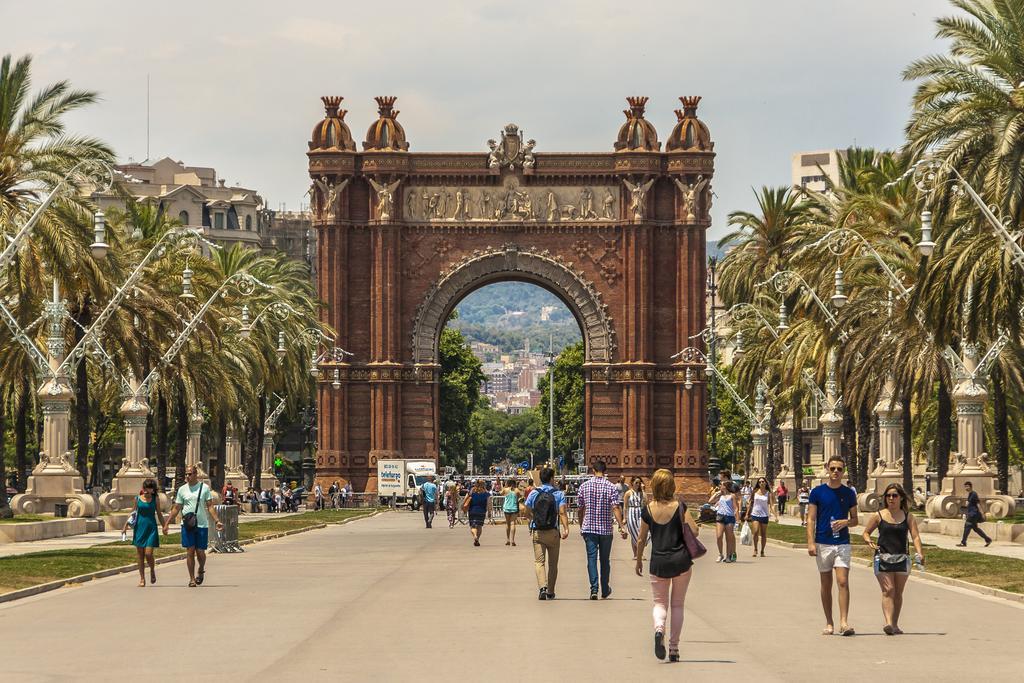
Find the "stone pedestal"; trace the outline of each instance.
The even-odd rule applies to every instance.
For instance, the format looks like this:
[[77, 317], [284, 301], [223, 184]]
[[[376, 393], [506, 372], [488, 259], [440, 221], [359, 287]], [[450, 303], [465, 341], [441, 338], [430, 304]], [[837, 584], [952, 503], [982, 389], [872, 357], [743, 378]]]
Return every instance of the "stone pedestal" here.
[[[39, 462], [28, 479], [25, 492], [14, 496], [9, 503], [14, 514], [54, 513], [56, 505], [68, 505], [67, 514], [73, 517], [94, 517], [98, 511], [98, 503], [95, 497], [85, 490], [83, 478], [72, 463], [72, 455], [68, 449], [70, 406], [73, 395], [66, 376], [50, 377], [43, 385], [38, 393], [43, 413], [43, 448], [39, 456]], [[51, 369], [55, 371], [58, 364], [51, 356], [50, 361]]]
[[186, 452], [186, 468], [194, 465], [198, 472], [198, 479], [211, 489], [211, 499], [214, 504], [220, 504], [221, 498], [219, 492], [213, 489], [210, 479], [202, 464], [201, 449], [201, 443], [202, 429], [205, 421], [200, 411], [193, 411], [190, 416]]
[[[960, 516], [962, 507], [966, 504], [964, 482], [971, 481], [973, 489], [981, 499], [981, 507], [988, 517], [997, 519], [1013, 515], [1015, 510], [1015, 501], [1011, 496], [999, 494], [996, 490], [996, 472], [987, 463], [987, 454], [982, 452], [984, 404], [987, 399], [987, 391], [980, 381], [969, 377], [960, 379], [952, 395], [957, 417], [957, 440], [962, 452], [951, 454], [948, 474], [944, 479], [941, 493], [929, 499], [926, 508], [928, 516], [934, 518], [951, 518]], [[973, 354], [966, 353], [964, 363], [970, 373], [976, 369]]]
[[794, 470], [794, 454], [793, 445], [794, 423], [791, 415], [780, 425], [781, 439], [782, 439], [783, 461], [780, 467], [776, 481], [781, 480], [789, 491], [796, 491], [796, 478]]
[[241, 464], [241, 444], [235, 427], [233, 425], [228, 428], [226, 439], [224, 480], [225, 484], [231, 483], [236, 487], [243, 491], [248, 487], [249, 483]]
[[878, 420], [879, 455], [869, 476], [865, 490], [858, 494], [858, 510], [864, 512], [873, 512], [879, 510], [884, 503], [882, 495], [886, 487], [892, 483], [902, 484], [902, 406], [894, 400], [895, 385], [891, 376], [886, 381], [881, 397], [873, 408]]
[[[134, 395], [122, 403], [120, 410], [124, 418], [125, 432], [125, 453], [120, 469], [114, 477], [110, 491], [100, 495], [99, 500], [101, 508], [106, 511], [132, 510], [135, 497], [141, 491], [143, 482], [149, 478], [156, 479], [156, 473], [151, 470], [145, 454], [146, 446], [146, 426], [149, 407], [146, 397], [138, 394], [139, 386], [133, 386]], [[158, 495], [161, 508], [165, 512], [169, 509], [170, 501], [167, 495], [161, 491]]]
[[268, 428], [264, 434], [264, 438], [262, 454], [262, 465], [260, 477], [261, 487], [264, 489], [276, 489], [280, 487], [280, 482], [275, 476], [273, 467], [274, 449], [274, 430]]
[[767, 448], [768, 436], [767, 431], [758, 425], [751, 430], [752, 448], [751, 470], [747, 478], [753, 478], [765, 476], [767, 463]]

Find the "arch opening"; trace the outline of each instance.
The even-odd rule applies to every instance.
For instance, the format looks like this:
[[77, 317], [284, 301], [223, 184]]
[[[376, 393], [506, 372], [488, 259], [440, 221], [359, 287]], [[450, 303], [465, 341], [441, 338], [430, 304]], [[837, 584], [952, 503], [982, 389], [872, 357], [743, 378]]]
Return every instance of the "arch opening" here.
[[412, 341], [412, 356], [414, 363], [436, 365], [438, 361], [438, 344], [441, 333], [453, 309], [471, 293], [489, 284], [504, 281], [524, 281], [540, 286], [554, 294], [569, 308], [581, 329], [587, 363], [611, 363], [615, 348], [614, 332], [608, 310], [595, 287], [569, 265], [552, 254], [511, 246], [477, 252], [443, 273], [428, 292], [416, 315]]

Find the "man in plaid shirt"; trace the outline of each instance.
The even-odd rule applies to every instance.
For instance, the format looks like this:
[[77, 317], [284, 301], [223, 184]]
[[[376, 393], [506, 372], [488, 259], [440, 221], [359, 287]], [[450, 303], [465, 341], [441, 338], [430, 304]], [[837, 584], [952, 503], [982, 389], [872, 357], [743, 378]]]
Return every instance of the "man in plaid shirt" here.
[[596, 461], [592, 467], [594, 476], [582, 484], [578, 491], [578, 513], [581, 531], [586, 545], [589, 577], [591, 590], [589, 599], [596, 600], [598, 593], [598, 560], [600, 560], [600, 586], [602, 599], [609, 597], [612, 591], [609, 584], [610, 570], [610, 554], [613, 536], [612, 525], [613, 515], [623, 539], [627, 536], [623, 521], [621, 497], [615, 485], [608, 481], [605, 475], [607, 465], [602, 461]]

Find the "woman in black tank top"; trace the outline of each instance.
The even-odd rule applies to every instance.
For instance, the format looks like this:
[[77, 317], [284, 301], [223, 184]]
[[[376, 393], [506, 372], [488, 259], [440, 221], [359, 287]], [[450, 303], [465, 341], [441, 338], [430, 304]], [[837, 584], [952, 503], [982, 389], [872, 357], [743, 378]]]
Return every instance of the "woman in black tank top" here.
[[649, 571], [652, 585], [655, 657], [665, 659], [665, 631], [671, 614], [671, 627], [668, 634], [668, 654], [671, 661], [679, 661], [679, 642], [683, 624], [685, 598], [691, 576], [692, 559], [685, 544], [683, 525], [688, 525], [695, 537], [698, 532], [697, 524], [686, 510], [685, 504], [676, 501], [674, 476], [668, 469], [658, 469], [651, 479], [651, 495], [649, 504], [642, 508], [638, 538], [635, 570], [638, 576], [643, 575], [643, 551], [650, 535], [652, 547]]
[[[908, 553], [908, 535], [913, 539], [915, 550], [914, 562], [922, 567], [924, 560], [920, 536], [915, 518], [910, 514], [908, 496], [899, 484], [893, 483], [886, 487], [883, 497], [884, 505], [877, 515], [868, 518], [863, 534], [864, 541], [875, 550], [874, 571], [882, 592], [882, 609], [885, 620], [883, 631], [888, 635], [902, 634], [898, 624], [903, 602], [903, 593], [909, 576], [910, 560]], [[878, 534], [877, 544], [872, 540], [871, 535], [877, 528]]]

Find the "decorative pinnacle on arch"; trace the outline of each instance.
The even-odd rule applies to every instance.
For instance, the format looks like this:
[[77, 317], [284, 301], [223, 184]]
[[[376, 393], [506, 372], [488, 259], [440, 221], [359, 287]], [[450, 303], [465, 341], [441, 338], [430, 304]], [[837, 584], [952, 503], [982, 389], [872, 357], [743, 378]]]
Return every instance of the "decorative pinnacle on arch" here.
[[679, 99], [683, 105], [683, 111], [676, 110], [677, 119], [681, 120], [685, 116], [695, 117], [698, 105], [702, 97], [700, 96], [684, 96], [679, 98]]
[[343, 119], [347, 112], [346, 110], [342, 110], [339, 117], [339, 107], [344, 98], [341, 96], [322, 96], [321, 99], [324, 105], [326, 113], [328, 118], [338, 117]]
[[397, 110], [393, 111], [393, 106], [398, 97], [392, 96], [378, 96], [374, 98], [378, 106], [380, 116], [386, 118], [396, 118], [399, 113]]
[[626, 97], [627, 101], [630, 106], [630, 111], [627, 116], [631, 115], [636, 118], [641, 118], [644, 114], [646, 104], [650, 98], [646, 96], [635, 96], [633, 97]]

